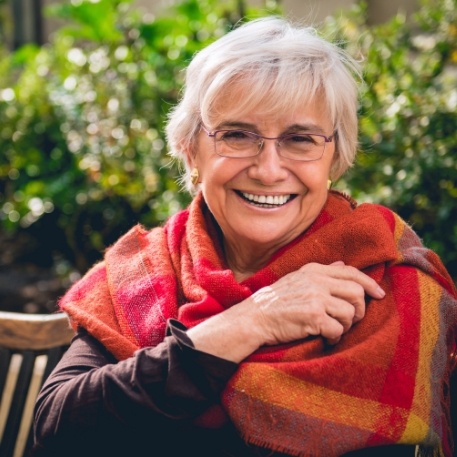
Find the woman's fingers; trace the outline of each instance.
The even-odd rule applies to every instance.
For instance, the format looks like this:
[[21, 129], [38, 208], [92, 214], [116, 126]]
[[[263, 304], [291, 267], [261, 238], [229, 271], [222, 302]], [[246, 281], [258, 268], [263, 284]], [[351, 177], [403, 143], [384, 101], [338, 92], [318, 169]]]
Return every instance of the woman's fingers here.
[[351, 307], [354, 311], [352, 321], [352, 323], [358, 322], [364, 317], [366, 308], [365, 298], [366, 292], [362, 285], [360, 283], [349, 280], [330, 278], [328, 284], [330, 295], [335, 298], [339, 299], [339, 305], [341, 309], [345, 304]]
[[354, 267], [346, 265], [341, 260], [328, 265], [313, 263], [308, 264], [301, 267], [300, 271], [309, 272], [314, 272], [322, 274], [331, 278], [342, 280], [350, 281], [359, 285], [363, 288], [365, 293], [375, 298], [380, 299], [385, 296], [385, 291], [380, 287], [376, 281], [361, 271]]
[[336, 262], [333, 264], [329, 265], [329, 267], [333, 267], [333, 273], [334, 277], [347, 280], [352, 281], [358, 284], [363, 287], [364, 291], [369, 295], [375, 298], [382, 299], [385, 295], [385, 291], [380, 287], [376, 281], [361, 271], [354, 267], [346, 265], [342, 262]]
[[374, 280], [362, 272], [339, 261], [330, 265], [314, 264], [307, 264], [297, 271], [290, 273], [271, 285], [256, 292], [251, 298], [259, 312], [259, 317], [256, 321], [265, 337], [264, 344], [270, 344], [292, 341], [312, 335], [322, 335], [330, 344], [335, 344], [353, 325], [364, 317], [366, 306], [366, 296], [370, 295], [377, 298], [382, 298], [385, 294]]
[[352, 304], [344, 300], [336, 298], [332, 298], [326, 306], [325, 310], [327, 315], [334, 320], [336, 320], [341, 326], [343, 330], [342, 333], [347, 332], [352, 326], [357, 321], [355, 317], [356, 315], [356, 307]]

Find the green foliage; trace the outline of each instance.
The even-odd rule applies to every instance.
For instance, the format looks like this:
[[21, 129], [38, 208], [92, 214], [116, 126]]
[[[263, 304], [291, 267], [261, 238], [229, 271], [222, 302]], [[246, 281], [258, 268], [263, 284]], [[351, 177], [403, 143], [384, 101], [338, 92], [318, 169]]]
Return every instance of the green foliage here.
[[[28, 46], [12, 53], [0, 46], [0, 227], [12, 234], [27, 232], [54, 257], [50, 261], [74, 266], [83, 272], [97, 259], [104, 248], [138, 221], [150, 227], [159, 224], [169, 215], [188, 204], [189, 198], [176, 184], [177, 170], [169, 166], [163, 132], [167, 112], [177, 101], [182, 85], [183, 69], [195, 52], [226, 32], [240, 19], [280, 12], [275, 2], [260, 9], [248, 8], [243, 0], [181, 0], [156, 17], [133, 8], [130, 2], [115, 0], [74, 0], [53, 6], [50, 13], [64, 20], [65, 25], [56, 32], [50, 43], [40, 48]], [[398, 15], [384, 25], [368, 25], [364, 3], [350, 11], [326, 20], [322, 31], [336, 38], [357, 57], [363, 56], [365, 79], [360, 107], [360, 152], [356, 166], [336, 185], [361, 200], [383, 203], [399, 212], [443, 259], [453, 276], [457, 278], [457, 46], [457, 0], [425, 0], [416, 16], [410, 20]]]
[[457, 0], [423, 1], [419, 12], [408, 21], [400, 14], [385, 24], [370, 27], [366, 22], [366, 11], [363, 4], [337, 22], [328, 20], [327, 29], [340, 38], [355, 56], [363, 56], [363, 63], [365, 83], [360, 105], [360, 151], [356, 167], [336, 186], [347, 190], [359, 200], [379, 202], [393, 208], [414, 227], [426, 244], [441, 256], [454, 278], [457, 278], [457, 33]]
[[265, 9], [247, 9], [242, 1], [218, 2], [214, 0], [187, 0], [176, 3], [171, 10], [157, 17], [135, 9], [128, 2], [116, 0], [80, 1], [57, 3], [48, 12], [64, 20], [66, 25], [59, 29], [49, 44], [40, 48], [25, 47], [13, 53], [1, 49], [0, 70], [0, 189], [0, 222], [3, 228], [13, 233], [24, 231], [31, 233], [38, 243], [49, 245], [51, 254], [84, 271], [99, 257], [104, 248], [138, 221], [150, 227], [159, 224], [169, 215], [188, 204], [189, 196], [177, 187], [177, 171], [169, 166], [163, 132], [163, 127], [169, 108], [176, 103], [182, 83], [182, 70], [195, 52], [226, 32], [245, 15], [252, 17], [273, 12]]

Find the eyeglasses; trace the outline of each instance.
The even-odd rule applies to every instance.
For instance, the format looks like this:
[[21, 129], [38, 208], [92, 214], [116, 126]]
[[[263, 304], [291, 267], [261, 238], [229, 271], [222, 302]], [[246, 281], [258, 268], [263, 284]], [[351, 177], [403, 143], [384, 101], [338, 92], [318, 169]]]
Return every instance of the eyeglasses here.
[[234, 158], [247, 158], [256, 156], [260, 153], [266, 140], [276, 140], [278, 154], [282, 157], [293, 160], [300, 161], [315, 161], [321, 159], [324, 153], [326, 143], [332, 142], [337, 132], [335, 131], [330, 137], [322, 134], [299, 134], [295, 133], [285, 134], [278, 137], [266, 137], [253, 132], [239, 129], [232, 129], [216, 130], [211, 132], [202, 126], [202, 130], [210, 137], [214, 139], [214, 146], [216, 154], [223, 157]]

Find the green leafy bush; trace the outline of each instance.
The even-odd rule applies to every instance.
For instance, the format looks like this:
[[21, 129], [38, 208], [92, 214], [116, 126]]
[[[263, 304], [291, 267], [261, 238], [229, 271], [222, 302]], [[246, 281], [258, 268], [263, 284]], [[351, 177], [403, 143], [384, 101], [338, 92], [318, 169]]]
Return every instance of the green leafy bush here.
[[365, 84], [360, 107], [360, 151], [356, 167], [336, 186], [348, 191], [359, 200], [383, 203], [394, 209], [414, 227], [426, 244], [441, 256], [453, 277], [457, 278], [457, 0], [422, 1], [420, 11], [408, 21], [400, 14], [384, 24], [374, 26], [367, 25], [366, 10], [363, 3], [339, 20], [330, 18], [326, 25], [327, 32], [339, 38], [354, 55], [363, 57], [363, 63]]
[[177, 170], [169, 167], [163, 132], [163, 125], [169, 108], [176, 103], [182, 83], [182, 70], [196, 51], [224, 33], [244, 16], [252, 17], [277, 11], [273, 2], [268, 9], [248, 9], [241, 0], [227, 2], [187, 0], [179, 2], [168, 12], [156, 18], [131, 7], [130, 2], [114, 0], [64, 2], [53, 7], [50, 13], [64, 20], [66, 26], [59, 29], [49, 44], [40, 48], [29, 46], [12, 53], [2, 49], [0, 59], [0, 156], [0, 224], [12, 235], [25, 230], [40, 248], [43, 263], [53, 264], [57, 259], [84, 272], [99, 257], [104, 248], [137, 222], [152, 226], [160, 223], [170, 214], [187, 205], [189, 198], [176, 184]]
[[[59, 29], [49, 44], [39, 48], [27, 45], [14, 53], [0, 48], [0, 222], [2, 230], [13, 236], [26, 233], [36, 246], [42, 261], [66, 271], [67, 266], [83, 272], [99, 257], [103, 249], [138, 221], [148, 226], [159, 224], [170, 214], [187, 205], [189, 197], [176, 184], [177, 170], [169, 166], [163, 134], [163, 126], [168, 110], [177, 101], [182, 83], [182, 70], [196, 51], [224, 33], [241, 18], [281, 12], [276, 4], [267, 4], [263, 9], [248, 9], [243, 1], [181, 0], [168, 11], [155, 17], [134, 9], [129, 2], [114, 0], [85, 1], [80, 0], [56, 5], [51, 13], [65, 20], [66, 26]], [[440, 254], [453, 276], [457, 279], [457, 163], [457, 45], [457, 0], [427, 0], [411, 21], [399, 15], [387, 23], [375, 26], [368, 24], [365, 5], [360, 4], [351, 11], [328, 18], [323, 25], [323, 32], [339, 40], [351, 53], [364, 58], [365, 82], [360, 108], [360, 152], [357, 164], [336, 186], [359, 199], [380, 202], [393, 208], [412, 224], [428, 245]]]

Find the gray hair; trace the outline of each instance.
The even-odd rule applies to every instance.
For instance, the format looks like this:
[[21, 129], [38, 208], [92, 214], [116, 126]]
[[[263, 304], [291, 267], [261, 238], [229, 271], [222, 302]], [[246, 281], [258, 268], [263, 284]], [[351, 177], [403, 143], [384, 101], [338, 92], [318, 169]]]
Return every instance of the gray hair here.
[[246, 88], [241, 97], [235, 96], [238, 102], [236, 108], [239, 113], [256, 106], [273, 113], [285, 113], [304, 106], [318, 94], [322, 96], [336, 133], [336, 152], [329, 177], [334, 180], [341, 176], [354, 162], [357, 149], [358, 125], [357, 115], [358, 103], [358, 90], [356, 78], [361, 76], [358, 64], [343, 49], [318, 35], [316, 29], [292, 25], [289, 21], [276, 17], [265, 17], [248, 22], [231, 31], [196, 54], [187, 68], [182, 97], [177, 105], [170, 111], [166, 131], [170, 156], [185, 164], [185, 171], [182, 182], [191, 193], [194, 189], [190, 182], [190, 172], [186, 158], [186, 151], [195, 151], [197, 138], [202, 124], [211, 127], [223, 113], [217, 112], [218, 101], [232, 90], [234, 95], [237, 88]]

